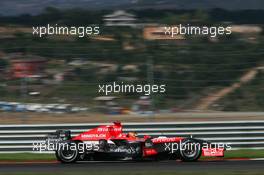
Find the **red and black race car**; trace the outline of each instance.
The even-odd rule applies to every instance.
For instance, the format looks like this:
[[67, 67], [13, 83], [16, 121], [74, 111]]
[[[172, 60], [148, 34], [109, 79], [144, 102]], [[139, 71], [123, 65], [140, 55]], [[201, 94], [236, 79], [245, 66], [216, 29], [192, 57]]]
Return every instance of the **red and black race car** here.
[[71, 136], [71, 132], [68, 130], [59, 130], [54, 133], [49, 135], [46, 141], [48, 147], [54, 150], [58, 160], [63, 163], [71, 163], [84, 160], [88, 161], [91, 160], [132, 160], [136, 161], [145, 160], [181, 159], [183, 161], [196, 161], [202, 156], [210, 156], [223, 157], [225, 149], [214, 144], [212, 144], [206, 141], [192, 138], [174, 137], [159, 137], [153, 138], [149, 136], [145, 136], [142, 138], [138, 137], [136, 133], [132, 132], [126, 133], [122, 133], [122, 126], [120, 122], [114, 122], [113, 124], [100, 126], [80, 134], [74, 137]]

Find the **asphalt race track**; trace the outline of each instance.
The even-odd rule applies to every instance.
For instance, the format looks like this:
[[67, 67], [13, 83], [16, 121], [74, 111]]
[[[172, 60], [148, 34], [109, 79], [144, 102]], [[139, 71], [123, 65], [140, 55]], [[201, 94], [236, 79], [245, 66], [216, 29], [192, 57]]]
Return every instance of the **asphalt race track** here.
[[47, 163], [6, 163], [0, 164], [0, 174], [2, 173], [27, 172], [39, 172], [52, 173], [56, 172], [56, 174], [60, 172], [76, 172], [74, 173], [83, 172], [89, 172], [89, 174], [98, 173], [98, 171], [107, 172], [129, 172], [133, 171], [138, 172], [147, 172], [145, 171], [154, 172], [204, 172], [202, 171], [208, 172], [223, 171], [223, 170], [228, 172], [233, 171], [244, 172], [242, 171], [252, 172], [250, 171], [259, 172], [263, 172], [264, 168], [264, 160], [248, 161], [249, 160], [238, 161], [233, 160], [231, 161], [211, 161], [189, 162], [177, 162], [173, 161], [151, 162], [82, 162], [74, 164]]

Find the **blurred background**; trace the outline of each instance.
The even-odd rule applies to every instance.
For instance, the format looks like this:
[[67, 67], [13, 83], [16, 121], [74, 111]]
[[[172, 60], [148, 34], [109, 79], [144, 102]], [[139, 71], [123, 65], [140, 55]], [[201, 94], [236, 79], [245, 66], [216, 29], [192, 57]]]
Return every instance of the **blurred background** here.
[[[263, 28], [264, 4], [262, 0], [246, 1], [203, 1], [189, 0], [188, 2], [167, 0], [126, 0], [120, 2], [115, 0], [87, 1], [82, 0], [68, 1], [35, 1], [1, 0], [0, 6], [0, 116], [8, 116], [12, 115], [18, 117], [30, 115], [41, 117], [56, 114], [70, 115], [78, 113], [83, 116], [94, 114], [132, 115], [174, 114], [180, 112], [196, 112], [221, 111], [244, 112], [264, 112], [264, 35]], [[197, 35], [180, 36], [170, 39], [161, 32], [161, 26], [188, 24], [196, 26], [232, 26], [232, 35], [214, 37]], [[41, 38], [32, 35], [32, 26], [45, 26], [48, 24], [66, 26], [83, 26], [96, 25], [100, 26], [100, 35], [81, 38], [74, 36], [45, 36]], [[148, 97], [134, 93], [120, 94], [114, 93], [107, 96], [98, 93], [98, 85], [113, 82], [123, 82], [129, 84], [166, 84], [166, 92], [162, 94], [154, 94]]]

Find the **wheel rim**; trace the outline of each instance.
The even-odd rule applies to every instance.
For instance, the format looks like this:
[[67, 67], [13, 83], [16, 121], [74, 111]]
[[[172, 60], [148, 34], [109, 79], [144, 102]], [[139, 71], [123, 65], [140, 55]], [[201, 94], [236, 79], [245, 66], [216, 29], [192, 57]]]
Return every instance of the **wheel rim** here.
[[61, 153], [62, 157], [67, 160], [69, 160], [75, 157], [76, 151], [72, 150], [62, 150]]
[[183, 152], [185, 156], [190, 158], [195, 156], [197, 154], [197, 150], [187, 149], [186, 148]]
[[182, 148], [185, 148], [181, 151], [184, 156], [188, 158], [194, 158], [198, 155], [199, 149], [195, 144], [196, 143], [191, 142], [187, 142], [183, 144], [186, 145]]
[[74, 160], [77, 154], [78, 154], [77, 151], [78, 150], [72, 150], [70, 146], [68, 147], [62, 147], [60, 150], [60, 156], [63, 160], [68, 161]]

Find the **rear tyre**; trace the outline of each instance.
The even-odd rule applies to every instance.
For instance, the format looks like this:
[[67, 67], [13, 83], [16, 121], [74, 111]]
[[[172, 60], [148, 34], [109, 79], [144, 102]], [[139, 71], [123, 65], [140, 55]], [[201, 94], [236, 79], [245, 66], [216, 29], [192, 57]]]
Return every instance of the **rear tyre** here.
[[201, 156], [202, 151], [200, 142], [197, 141], [193, 139], [186, 139], [181, 143], [180, 156], [181, 160], [183, 161], [190, 162], [197, 161]]
[[80, 156], [78, 148], [78, 143], [71, 141], [67, 142], [65, 142], [60, 144], [59, 149], [57, 149], [55, 154], [58, 161], [60, 161], [62, 163], [74, 163], [80, 159]]

